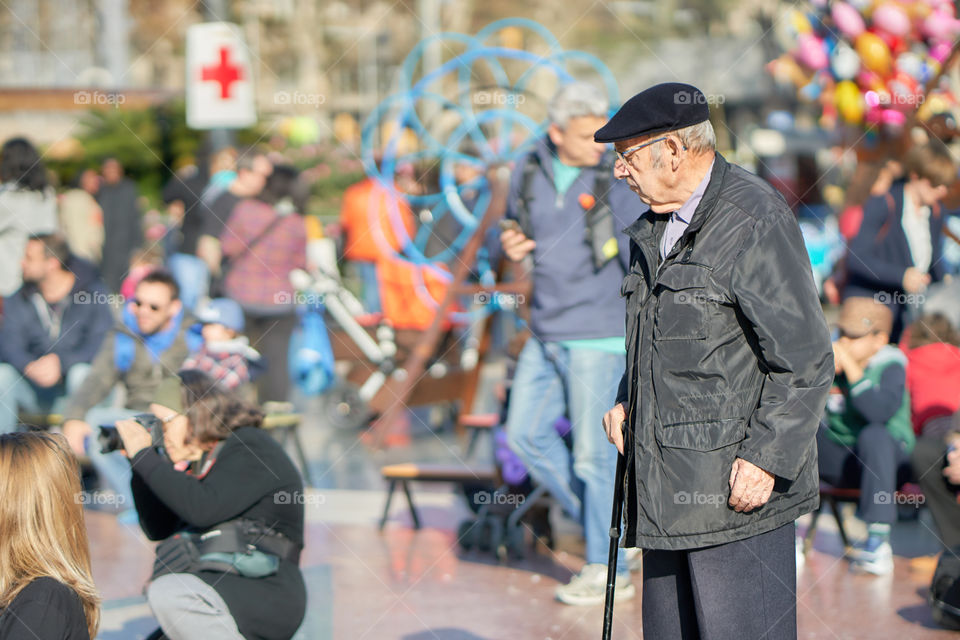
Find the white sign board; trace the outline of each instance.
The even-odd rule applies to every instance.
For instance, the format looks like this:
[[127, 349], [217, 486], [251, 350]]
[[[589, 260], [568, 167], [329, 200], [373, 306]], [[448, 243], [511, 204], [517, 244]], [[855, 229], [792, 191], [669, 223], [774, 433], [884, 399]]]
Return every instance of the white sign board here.
[[187, 29], [186, 44], [186, 113], [187, 125], [192, 129], [241, 128], [256, 124], [253, 76], [248, 51], [241, 32], [237, 25], [225, 22], [194, 24]]

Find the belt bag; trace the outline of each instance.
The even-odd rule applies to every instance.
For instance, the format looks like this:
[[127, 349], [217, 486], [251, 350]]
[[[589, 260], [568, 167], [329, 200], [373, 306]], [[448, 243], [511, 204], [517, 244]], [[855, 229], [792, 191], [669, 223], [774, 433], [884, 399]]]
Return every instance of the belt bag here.
[[194, 573], [198, 571], [215, 571], [255, 578], [265, 577], [277, 573], [280, 559], [286, 559], [295, 564], [299, 564], [300, 546], [262, 524], [248, 520], [234, 520], [222, 524], [204, 533], [179, 533], [158, 544], [152, 580], [167, 573]]

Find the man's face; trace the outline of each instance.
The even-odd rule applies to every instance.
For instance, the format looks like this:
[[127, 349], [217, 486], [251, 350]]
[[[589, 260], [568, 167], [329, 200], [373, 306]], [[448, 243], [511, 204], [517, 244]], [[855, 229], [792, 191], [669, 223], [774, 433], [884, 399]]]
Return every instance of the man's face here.
[[594, 133], [605, 124], [606, 119], [598, 116], [583, 116], [570, 119], [565, 128], [561, 129], [555, 125], [551, 125], [549, 129], [549, 136], [556, 148], [561, 161], [569, 166], [586, 167], [596, 166], [600, 161], [605, 149], [605, 144], [594, 142]]
[[137, 286], [133, 303], [133, 311], [136, 317], [139, 330], [143, 335], [150, 335], [162, 330], [181, 309], [181, 301], [172, 299], [172, 291], [166, 284], [150, 282], [151, 283], [142, 283]]
[[[618, 153], [648, 142], [652, 143], [626, 154], [626, 162], [618, 156], [614, 166], [614, 178], [625, 180], [629, 188], [656, 213], [665, 213], [675, 210], [671, 203], [676, 199], [671, 193], [672, 166], [667, 163], [666, 147], [672, 140], [668, 138], [653, 143], [654, 140], [665, 138], [664, 134], [655, 134], [613, 143]], [[660, 166], [654, 166], [652, 151], [654, 147], [660, 147], [659, 152], [661, 156]]]
[[22, 257], [21, 264], [24, 283], [36, 284], [42, 281], [50, 271], [52, 267], [51, 262], [54, 259], [47, 257], [43, 243], [37, 240], [29, 240], [26, 246], [24, 256]]
[[239, 168], [237, 174], [237, 179], [244, 196], [251, 197], [260, 194], [265, 186], [266, 180], [272, 172], [273, 166], [266, 156], [260, 155], [254, 159], [251, 169]]
[[110, 184], [114, 184], [120, 181], [123, 175], [122, 167], [118, 161], [111, 159], [103, 163], [102, 172], [104, 181]]

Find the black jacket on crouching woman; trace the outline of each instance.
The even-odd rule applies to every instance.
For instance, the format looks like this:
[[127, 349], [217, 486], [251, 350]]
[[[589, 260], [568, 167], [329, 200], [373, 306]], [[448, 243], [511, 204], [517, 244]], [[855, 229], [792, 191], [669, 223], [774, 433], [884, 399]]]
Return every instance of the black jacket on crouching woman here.
[[[206, 475], [201, 478], [175, 470], [170, 462], [151, 447], [144, 448], [132, 458], [133, 471], [132, 490], [142, 529], [151, 540], [161, 540], [185, 529], [206, 530], [224, 522], [242, 517], [263, 522], [302, 547], [304, 535], [304, 508], [302, 502], [291, 498], [304, 490], [300, 475], [284, 451], [269, 434], [256, 427], [243, 427], [231, 432]], [[288, 559], [281, 559], [278, 572], [272, 576], [255, 578], [209, 571], [198, 571], [196, 575], [213, 587], [226, 603], [241, 633], [247, 638], [259, 640], [286, 640], [293, 636], [303, 619], [306, 603], [306, 590], [299, 567]]]

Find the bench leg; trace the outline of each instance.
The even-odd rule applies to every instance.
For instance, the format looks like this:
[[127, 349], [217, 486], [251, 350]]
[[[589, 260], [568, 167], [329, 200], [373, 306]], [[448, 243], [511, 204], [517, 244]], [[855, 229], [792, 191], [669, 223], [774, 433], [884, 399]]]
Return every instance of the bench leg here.
[[420, 529], [421, 525], [419, 517], [413, 501], [408, 482], [405, 479], [402, 483], [402, 487], [406, 497], [412, 518], [414, 529]]
[[383, 514], [379, 524], [379, 531], [383, 531], [388, 518], [392, 499], [396, 486], [397, 480], [391, 480], [389, 485]]

